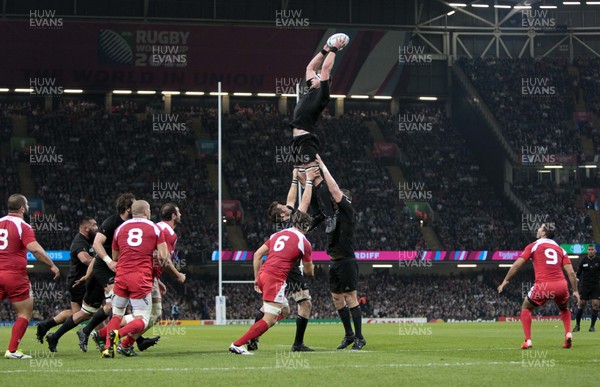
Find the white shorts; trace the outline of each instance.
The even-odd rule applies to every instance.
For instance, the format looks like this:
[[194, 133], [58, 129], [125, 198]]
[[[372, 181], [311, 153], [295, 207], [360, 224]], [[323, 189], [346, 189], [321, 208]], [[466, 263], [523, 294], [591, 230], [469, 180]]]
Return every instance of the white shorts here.
[[158, 283], [158, 279], [156, 278], [154, 278], [153, 282], [153, 286], [151, 294], [152, 299], [156, 299], [161, 300], [161, 295]]

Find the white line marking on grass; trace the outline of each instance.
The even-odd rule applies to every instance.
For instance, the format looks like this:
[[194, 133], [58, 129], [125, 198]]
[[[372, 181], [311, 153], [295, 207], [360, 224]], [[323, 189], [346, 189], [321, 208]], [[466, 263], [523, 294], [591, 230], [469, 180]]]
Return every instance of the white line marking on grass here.
[[[0, 370], [0, 374], [41, 373], [55, 373], [76, 374], [105, 373], [112, 372], [116, 373], [133, 372], [186, 372], [195, 371], [204, 372], [215, 371], [219, 372], [228, 371], [251, 371], [280, 370], [285, 367], [264, 366], [262, 367], [218, 367], [212, 368], [208, 367], [200, 368], [148, 368], [106, 369], [72, 369], [68, 370], [56, 369], [35, 369], [13, 370]], [[494, 361], [492, 362], [467, 362], [449, 363], [445, 362], [441, 363], [403, 363], [381, 364], [334, 364], [330, 365], [309, 367], [308, 369], [312, 369], [317, 370], [321, 369], [356, 368], [360, 369], [365, 368], [397, 368], [420, 367], [459, 367], [509, 365], [521, 365], [522, 361]], [[600, 359], [574, 359], [572, 360], [563, 360], [557, 363], [599, 363]]]

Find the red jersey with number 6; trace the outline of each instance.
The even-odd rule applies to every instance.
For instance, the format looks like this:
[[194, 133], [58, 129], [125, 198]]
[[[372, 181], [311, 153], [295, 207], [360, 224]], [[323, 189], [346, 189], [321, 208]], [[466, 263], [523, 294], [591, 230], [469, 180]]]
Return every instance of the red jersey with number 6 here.
[[566, 251], [562, 248], [553, 240], [545, 238], [541, 238], [534, 242], [529, 244], [521, 254], [520, 257], [526, 260], [533, 259], [535, 278], [535, 283], [543, 282], [566, 281], [562, 268], [564, 266], [571, 263]]
[[289, 272], [293, 266], [297, 265], [300, 258], [304, 262], [311, 262], [312, 248], [310, 243], [303, 234], [296, 229], [292, 228], [288, 228], [271, 235], [270, 239], [264, 243], [269, 249], [266, 261], [259, 271], [270, 274], [275, 277], [285, 280]]
[[115, 232], [112, 244], [112, 248], [119, 251], [119, 255], [117, 267], [117, 275], [143, 271], [152, 272], [153, 260], [153, 253], [159, 244], [165, 242], [164, 234], [161, 231], [153, 222], [144, 218], [134, 218], [126, 221], [117, 228]]

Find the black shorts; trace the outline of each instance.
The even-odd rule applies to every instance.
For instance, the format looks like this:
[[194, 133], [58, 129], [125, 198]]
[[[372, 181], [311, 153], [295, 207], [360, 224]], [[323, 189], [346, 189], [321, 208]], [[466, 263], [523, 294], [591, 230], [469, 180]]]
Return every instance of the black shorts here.
[[580, 297], [582, 300], [599, 299], [600, 299], [600, 287], [598, 286], [585, 286], [585, 285], [581, 287], [580, 293]]
[[73, 284], [75, 281], [75, 279], [71, 280], [68, 280], [67, 283], [68, 291], [70, 295], [70, 301], [81, 305], [86, 291], [86, 285], [85, 283], [81, 283], [73, 288]]
[[302, 274], [298, 266], [294, 266], [290, 271], [287, 278], [286, 283], [287, 283], [286, 292], [290, 295], [296, 292], [303, 290], [308, 290], [308, 286], [303, 275]]
[[96, 266], [95, 265], [93, 275], [86, 283], [85, 293], [83, 299], [86, 304], [94, 308], [99, 308], [105, 300], [105, 293], [104, 288], [108, 285], [114, 283], [114, 275], [116, 274], [106, 267], [106, 269]]
[[115, 272], [109, 269], [107, 265], [103, 262], [94, 264], [93, 272], [93, 276], [96, 280], [103, 288], [110, 284], [114, 283]]
[[330, 291], [333, 293], [338, 293], [351, 292], [357, 290], [358, 284], [358, 272], [359, 274], [358, 265], [356, 259], [352, 258], [350, 259], [332, 260], [329, 269], [329, 275]]
[[103, 285], [102, 287], [93, 275], [86, 283], [86, 288], [83, 300], [88, 305], [94, 308], [100, 308], [105, 298], [104, 287]]
[[317, 137], [313, 133], [309, 133], [304, 135], [294, 137], [291, 142], [291, 144], [293, 159], [295, 165], [300, 165], [309, 163], [316, 160], [316, 156], [320, 151], [320, 143]]

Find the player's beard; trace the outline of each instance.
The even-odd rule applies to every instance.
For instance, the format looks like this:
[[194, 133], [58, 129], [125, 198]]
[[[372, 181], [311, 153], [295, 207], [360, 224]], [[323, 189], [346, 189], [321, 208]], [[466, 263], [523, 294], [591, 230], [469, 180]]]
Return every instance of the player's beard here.
[[23, 220], [28, 224], [30, 224], [31, 218], [29, 211], [27, 211], [23, 213]]

